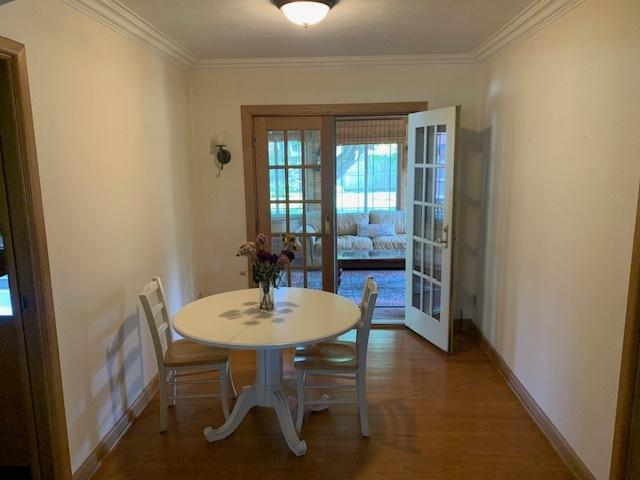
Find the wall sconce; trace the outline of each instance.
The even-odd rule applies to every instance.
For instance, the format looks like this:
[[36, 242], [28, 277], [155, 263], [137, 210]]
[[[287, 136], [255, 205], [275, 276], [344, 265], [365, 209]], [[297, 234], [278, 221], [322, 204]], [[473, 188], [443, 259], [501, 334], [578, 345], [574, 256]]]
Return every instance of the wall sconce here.
[[231, 161], [231, 156], [230, 152], [223, 147], [226, 147], [225, 140], [225, 132], [214, 132], [210, 137], [210, 152], [213, 156], [215, 154], [221, 170], [225, 167], [223, 166], [227, 164]]

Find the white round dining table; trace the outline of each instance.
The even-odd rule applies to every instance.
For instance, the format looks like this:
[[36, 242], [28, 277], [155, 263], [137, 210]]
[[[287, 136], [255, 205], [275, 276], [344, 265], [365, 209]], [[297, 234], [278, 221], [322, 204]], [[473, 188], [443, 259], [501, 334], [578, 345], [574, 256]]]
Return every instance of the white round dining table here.
[[294, 454], [300, 456], [306, 453], [307, 445], [297, 434], [283, 385], [282, 350], [300, 345], [311, 344], [335, 338], [353, 328], [360, 319], [360, 309], [351, 300], [329, 292], [299, 288], [277, 288], [275, 292], [275, 309], [268, 312], [259, 311], [258, 289], [248, 289], [233, 291], [206, 297], [186, 305], [177, 312], [173, 319], [173, 326], [180, 335], [197, 343], [224, 348], [257, 350], [257, 370], [254, 384], [242, 390], [230, 415], [224, 424], [216, 429], [205, 427], [204, 434], [209, 442], [221, 440], [232, 434], [252, 407], [257, 406], [270, 407], [275, 410], [286, 442]]

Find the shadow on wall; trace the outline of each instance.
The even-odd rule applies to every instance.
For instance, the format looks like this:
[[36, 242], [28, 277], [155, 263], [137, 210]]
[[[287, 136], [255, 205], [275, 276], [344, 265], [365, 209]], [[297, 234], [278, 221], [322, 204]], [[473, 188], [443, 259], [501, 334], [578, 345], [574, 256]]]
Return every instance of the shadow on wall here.
[[[72, 458], [74, 470], [98, 444], [144, 388], [144, 366], [139, 307], [135, 307], [132, 314], [126, 315], [127, 293], [123, 290], [117, 294], [105, 297], [102, 303], [80, 315], [82, 326], [80, 336], [76, 340], [83, 348], [77, 361], [83, 362], [85, 381], [80, 405], [76, 405], [70, 410], [83, 408], [74, 414], [75, 418], [69, 428], [71, 441], [75, 444], [73, 449], [79, 457]], [[106, 352], [106, 365], [105, 358], [101, 352]]]
[[[484, 195], [481, 209], [482, 229], [479, 243], [483, 260], [479, 265], [478, 278], [477, 326], [491, 343], [495, 345], [496, 339], [496, 318], [515, 318], [517, 296], [509, 293], [517, 290], [518, 276], [509, 277], [509, 248], [508, 235], [510, 220], [507, 208], [499, 208], [510, 204], [512, 193], [512, 168], [499, 156], [495, 156], [495, 151], [503, 146], [495, 144], [496, 138], [505, 138], [504, 131], [507, 127], [494, 118], [490, 126], [481, 132], [479, 140], [481, 147], [483, 167], [483, 187]], [[498, 305], [502, 305], [502, 312], [497, 311]], [[508, 301], [500, 301], [502, 297], [506, 297]]]
[[[109, 385], [111, 405], [111, 416], [115, 424], [129, 407], [142, 390], [146, 387], [143, 376], [144, 368], [143, 369], [142, 339], [140, 327], [140, 308], [136, 306], [136, 312], [126, 317], [118, 329], [112, 342], [107, 348], [106, 358], [109, 380]], [[127, 377], [127, 372], [134, 372], [138, 370], [139, 374], [131, 376]]]
[[489, 160], [486, 154], [485, 143], [491, 132], [485, 130], [481, 132], [459, 128], [458, 151], [455, 175], [455, 245], [453, 289], [454, 294], [453, 299], [454, 318], [472, 319], [478, 325], [482, 290], [481, 285], [484, 260], [485, 216], [485, 207], [488, 188], [487, 183]]

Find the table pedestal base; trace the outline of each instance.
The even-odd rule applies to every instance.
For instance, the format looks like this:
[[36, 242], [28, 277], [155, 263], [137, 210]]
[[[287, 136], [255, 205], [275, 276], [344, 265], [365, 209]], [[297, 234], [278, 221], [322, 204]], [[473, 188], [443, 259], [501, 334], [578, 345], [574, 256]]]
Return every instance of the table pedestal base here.
[[270, 407], [275, 410], [284, 436], [288, 446], [295, 455], [302, 456], [307, 452], [307, 444], [298, 438], [286, 395], [283, 390], [282, 379], [282, 354], [280, 349], [266, 349], [257, 351], [257, 365], [256, 380], [253, 386], [245, 387], [236, 402], [231, 414], [223, 425], [215, 430], [210, 427], [204, 428], [204, 435], [209, 442], [221, 440], [231, 435], [240, 424], [250, 409], [255, 406]]

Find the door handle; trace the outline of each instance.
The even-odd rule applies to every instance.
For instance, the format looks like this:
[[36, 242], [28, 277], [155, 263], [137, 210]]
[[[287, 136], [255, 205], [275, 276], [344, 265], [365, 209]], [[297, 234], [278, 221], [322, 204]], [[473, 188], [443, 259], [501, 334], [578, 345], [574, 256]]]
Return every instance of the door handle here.
[[436, 240], [435, 239], [435, 243], [443, 248], [448, 248], [449, 242], [449, 229], [448, 225], [444, 225], [442, 239]]
[[330, 216], [326, 215], [324, 219], [323, 231], [323, 235], [330, 235], [331, 233], [331, 225]]

